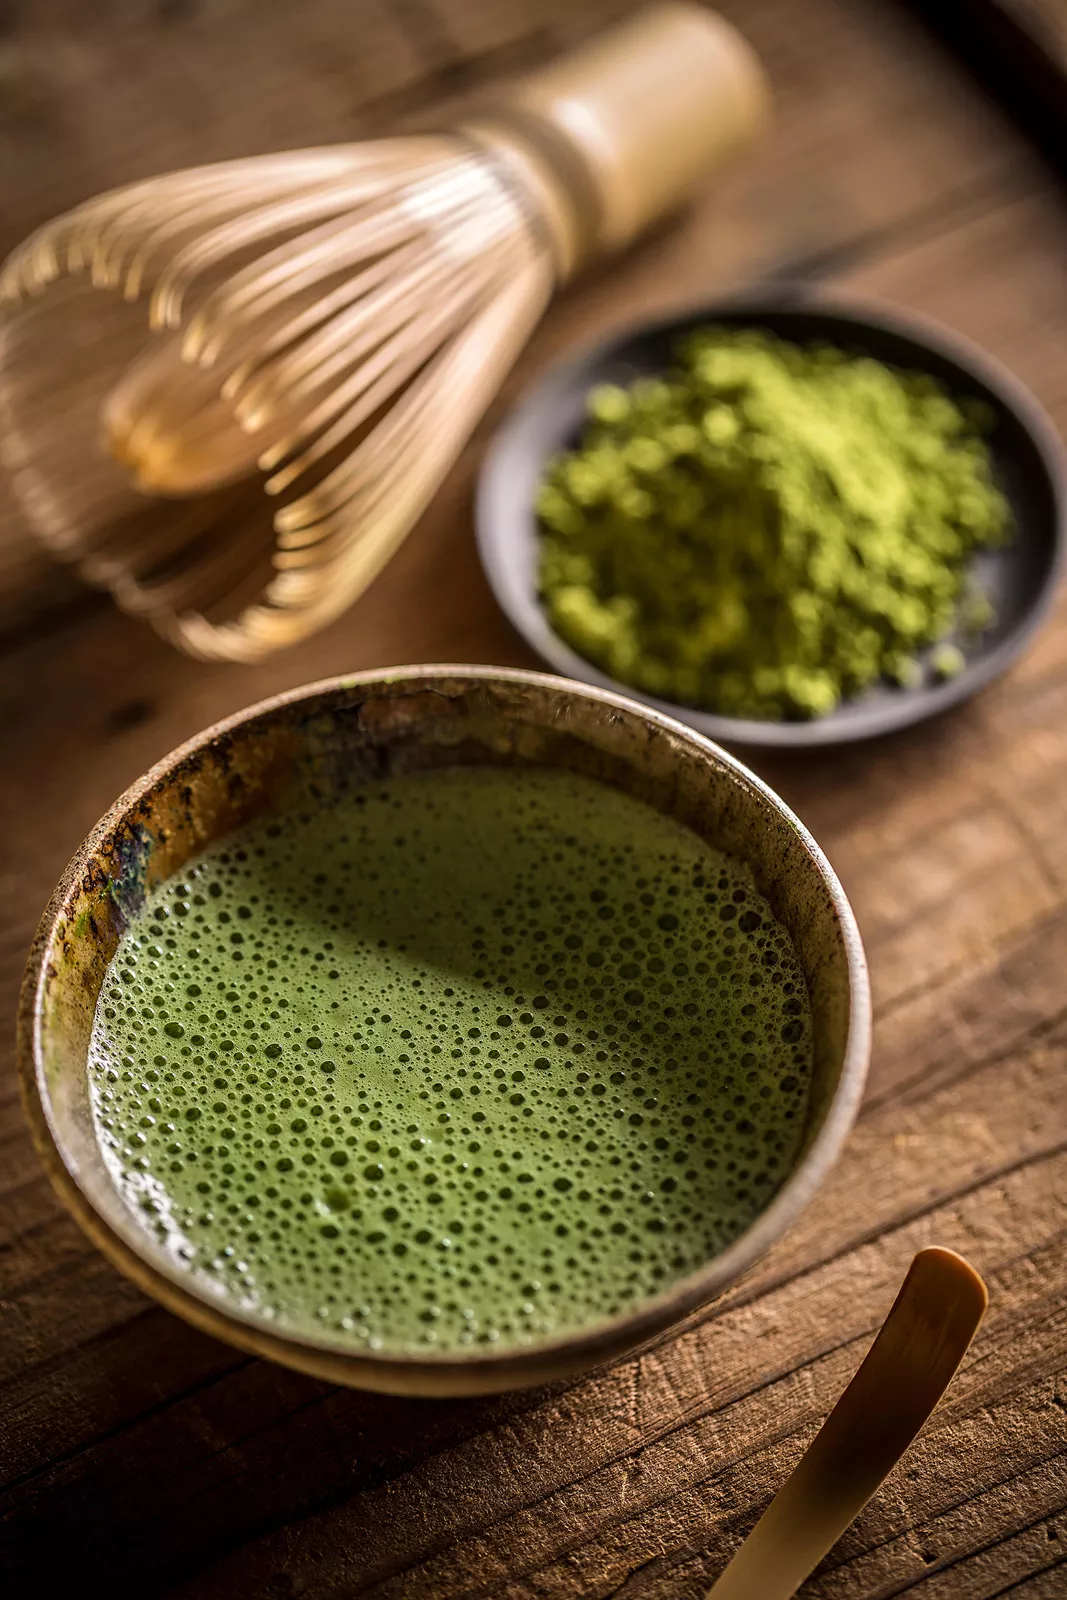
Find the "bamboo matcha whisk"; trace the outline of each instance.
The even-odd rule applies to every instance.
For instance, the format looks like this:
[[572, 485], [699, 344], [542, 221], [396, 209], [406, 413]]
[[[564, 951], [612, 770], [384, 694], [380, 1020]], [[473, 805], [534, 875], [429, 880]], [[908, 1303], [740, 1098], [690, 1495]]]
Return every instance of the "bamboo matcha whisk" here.
[[755, 131], [766, 108], [763, 78], [751, 51], [728, 24], [694, 4], [665, 4], [641, 13], [589, 46], [514, 85], [450, 132], [218, 163], [133, 184], [88, 202], [37, 231], [4, 265], [0, 297], [9, 304], [0, 347], [3, 448], [15, 491], [39, 537], [191, 654], [249, 662], [305, 636], [340, 614], [377, 574], [427, 505], [539, 318], [554, 287], [591, 259], [621, 247], [684, 200], [707, 170]]

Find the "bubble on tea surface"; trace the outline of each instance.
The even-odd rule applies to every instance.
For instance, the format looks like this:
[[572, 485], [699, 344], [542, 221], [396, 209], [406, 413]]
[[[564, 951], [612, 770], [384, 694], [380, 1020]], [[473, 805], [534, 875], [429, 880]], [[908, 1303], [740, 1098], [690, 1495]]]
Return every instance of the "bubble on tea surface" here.
[[363, 1348], [436, 1350], [528, 1344], [624, 1311], [718, 1253], [761, 1212], [797, 1157], [809, 1090], [812, 1058], [810, 1002], [794, 948], [745, 868], [623, 793], [553, 770], [454, 769], [389, 782], [244, 829], [153, 891], [123, 937], [102, 986], [89, 1054], [95, 1125], [110, 1166], [140, 1224], [210, 1291], [282, 1328]]

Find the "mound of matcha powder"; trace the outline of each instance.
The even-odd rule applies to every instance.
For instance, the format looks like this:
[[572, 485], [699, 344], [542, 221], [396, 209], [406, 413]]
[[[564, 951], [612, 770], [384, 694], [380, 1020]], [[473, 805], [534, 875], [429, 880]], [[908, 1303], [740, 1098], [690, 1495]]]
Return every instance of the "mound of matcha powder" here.
[[[994, 419], [980, 403], [957, 404], [928, 375], [898, 371], [825, 345], [800, 347], [759, 331], [707, 328], [681, 341], [672, 371], [622, 387], [603, 385], [589, 393], [587, 424], [578, 448], [551, 461], [539, 493], [542, 598], [555, 631], [587, 659], [623, 682], [661, 698], [737, 716], [768, 719], [818, 717], [883, 677], [910, 687], [928, 671], [946, 677], [962, 669], [965, 656], [951, 637], [975, 636], [993, 619], [990, 606], [968, 577], [969, 559], [976, 550], [1007, 541], [1010, 509], [994, 482], [984, 434]], [[924, 667], [918, 655], [935, 644]]]

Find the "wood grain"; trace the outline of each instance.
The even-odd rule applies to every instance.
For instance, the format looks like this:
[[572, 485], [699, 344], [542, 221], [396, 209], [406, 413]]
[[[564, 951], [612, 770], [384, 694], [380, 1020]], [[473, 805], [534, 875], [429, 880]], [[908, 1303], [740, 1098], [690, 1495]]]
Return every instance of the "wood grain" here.
[[[1067, 1593], [1067, 935], [1067, 611], [1064, 604], [1008, 679], [951, 717], [877, 746], [756, 764], [810, 824], [841, 873], [865, 931], [876, 985], [876, 1053], [867, 1103], [845, 1157], [793, 1232], [728, 1295], [639, 1356], [568, 1387], [480, 1402], [420, 1404], [338, 1391], [216, 1345], [147, 1302], [92, 1252], [50, 1193], [28, 1144], [7, 1056], [0, 1072], [0, 1570], [48, 1595], [78, 1586], [87, 1571], [192, 1599], [370, 1596], [400, 1600], [698, 1597], [751, 1525], [856, 1367], [916, 1247], [937, 1242], [963, 1250], [990, 1280], [992, 1311], [933, 1426], [803, 1592], [823, 1600], [916, 1595], [922, 1600], [1044, 1600]], [[1067, 210], [1040, 163], [900, 10], [874, 0], [728, 0], [776, 81], [779, 126], [757, 154], [714, 186], [686, 220], [571, 292], [552, 311], [498, 404], [418, 530], [359, 606], [317, 639], [253, 670], [191, 663], [27, 555], [7, 522], [0, 529], [0, 625], [10, 630], [0, 675], [1, 999], [10, 1016], [33, 923], [68, 855], [112, 798], [150, 763], [206, 723], [271, 692], [332, 673], [425, 659], [533, 664], [493, 607], [473, 551], [468, 498], [483, 442], [518, 387], [558, 351], [623, 319], [768, 273], [815, 273], [941, 316], [1007, 361], [1067, 427]], [[280, 4], [52, 0], [5, 9], [0, 34], [0, 232], [5, 242], [89, 190], [164, 166], [427, 118], [491, 74], [537, 60], [624, 6], [479, 0]]]
[[[291, 6], [239, 0], [200, 6], [176, 0], [157, 8], [132, 0], [87, 8], [72, 0], [20, 6], [0, 41], [0, 253], [34, 226], [98, 190], [181, 165], [365, 135], [449, 116], [488, 79], [536, 63], [632, 6], [633, 0], [543, 0], [534, 8], [525, 0], [357, 0], [358, 28], [349, 7], [322, 0]], [[780, 134], [718, 183], [683, 232], [653, 242], [623, 271], [602, 275], [594, 290], [572, 296], [547, 329], [540, 359], [592, 327], [750, 275], [825, 264], [836, 251], [903, 225], [916, 228], [1025, 185], [1034, 174], [1022, 146], [954, 71], [928, 52], [909, 50], [914, 30], [887, 9], [877, 9], [860, 25], [848, 0], [819, 0], [803, 29], [784, 0], [727, 0], [722, 6], [754, 43], [774, 80]], [[88, 598], [69, 573], [40, 552], [13, 503], [0, 505], [0, 631], [23, 637], [33, 616], [67, 620]]]

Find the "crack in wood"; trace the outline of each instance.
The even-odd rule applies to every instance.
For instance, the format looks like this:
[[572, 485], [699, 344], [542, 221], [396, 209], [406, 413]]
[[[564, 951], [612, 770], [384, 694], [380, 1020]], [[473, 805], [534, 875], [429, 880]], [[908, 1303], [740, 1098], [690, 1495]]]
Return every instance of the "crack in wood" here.
[[[178, 1560], [197, 1600], [237, 1593], [338, 1599], [369, 1583], [403, 1600], [455, 1600], [475, 1584], [498, 1600], [699, 1596], [713, 1538], [739, 1538], [860, 1348], [855, 1297], [886, 1293], [900, 1253], [940, 1231], [992, 1268], [993, 1318], [941, 1413], [930, 1448], [863, 1520], [812, 1594], [867, 1600], [901, 1583], [942, 1600], [1063, 1595], [1063, 1558], [1034, 1517], [1062, 1488], [1063, 1242], [1053, 1212], [1065, 1189], [1056, 1117], [1062, 1104], [1067, 891], [1057, 872], [1067, 790], [1067, 603], [1015, 673], [963, 712], [884, 751], [846, 751], [799, 770], [763, 764], [797, 800], [871, 918], [870, 956], [882, 987], [873, 1091], [852, 1145], [805, 1220], [739, 1288], [632, 1359], [569, 1389], [439, 1409], [331, 1392], [222, 1349], [138, 1300], [25, 1175], [21, 1120], [5, 1145], [0, 1245], [19, 1298], [1, 1302], [0, 1454], [17, 1471], [3, 1500], [5, 1537], [28, 1540], [40, 1589], [46, 1561], [67, 1561], [73, 1583], [104, 1539], [114, 1582], [158, 1586], [165, 1562]], [[206, 721], [292, 682], [445, 650], [450, 659], [523, 660], [480, 586], [464, 508], [481, 446], [505, 406], [547, 358], [617, 322], [760, 275], [829, 277], [942, 315], [1000, 355], [1067, 421], [1064, 209], [1023, 147], [895, 7], [806, 0], [802, 26], [785, 0], [717, 0], [750, 36], [776, 81], [781, 130], [677, 227], [561, 299], [406, 551], [346, 622], [279, 662], [238, 675], [177, 660], [97, 596], [56, 586], [70, 612], [38, 623], [0, 595], [4, 738], [34, 804], [4, 795], [7, 923], [0, 939], [0, 982], [13, 1003], [32, 916], [71, 846], [136, 770]], [[8, 233], [146, 163], [175, 166], [274, 137], [305, 144], [425, 117], [427, 106], [605, 23], [624, 0], [487, 0], [366, 0], [353, 53], [350, 22], [327, 0], [304, 0], [295, 26], [284, 9], [231, 0], [214, 16], [158, 19], [53, 0], [45, 42], [32, 7], [4, 39], [12, 104], [0, 110]], [[86, 749], [70, 783], [70, 683], [104, 709], [137, 698], [158, 708], [141, 727]], [[243, 71], [216, 93], [211, 46], [242, 43]], [[35, 559], [24, 572], [34, 606], [50, 593]], [[0, 1137], [16, 1127], [16, 1098], [0, 1096]], [[926, 895], [925, 870], [944, 876], [946, 903]], [[0, 549], [0, 580], [24, 570]]]

